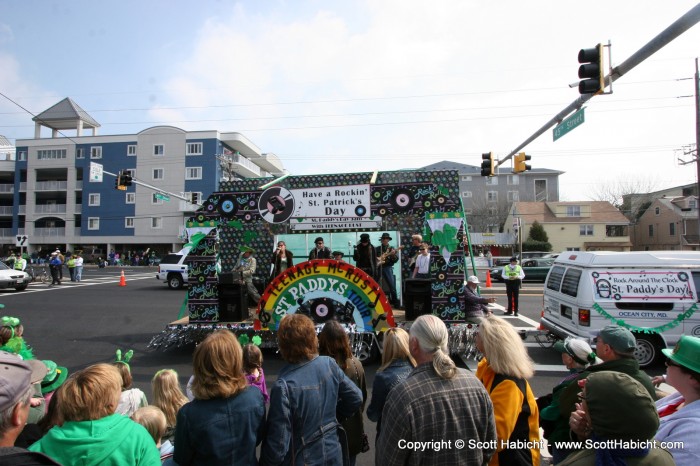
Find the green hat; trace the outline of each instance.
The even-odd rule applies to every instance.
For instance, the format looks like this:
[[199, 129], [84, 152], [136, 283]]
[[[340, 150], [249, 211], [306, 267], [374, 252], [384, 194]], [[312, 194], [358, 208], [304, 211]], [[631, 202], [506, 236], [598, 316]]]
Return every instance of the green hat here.
[[41, 382], [41, 392], [44, 394], [54, 391], [59, 388], [68, 377], [68, 372], [67, 368], [57, 365], [54, 361], [48, 360], [42, 360], [48, 369], [48, 372]]
[[604, 343], [609, 345], [613, 350], [619, 353], [628, 353], [633, 352], [636, 347], [636, 339], [632, 333], [626, 328], [616, 325], [608, 325], [601, 330], [598, 337], [602, 339]]
[[678, 342], [673, 350], [667, 349], [662, 349], [662, 353], [671, 360], [695, 372], [700, 373], [700, 338], [683, 335]]

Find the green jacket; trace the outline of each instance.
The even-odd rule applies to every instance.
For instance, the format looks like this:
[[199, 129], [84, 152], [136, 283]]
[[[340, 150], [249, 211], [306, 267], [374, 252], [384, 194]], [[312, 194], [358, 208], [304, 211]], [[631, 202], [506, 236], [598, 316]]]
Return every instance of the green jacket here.
[[[589, 374], [602, 371], [612, 371], [624, 373], [630, 376], [642, 384], [649, 393], [653, 400], [657, 400], [656, 391], [649, 376], [640, 369], [638, 361], [632, 358], [623, 358], [604, 362], [591, 366], [580, 374], [577, 380], [586, 379]], [[559, 404], [561, 415], [568, 420], [570, 413], [574, 410], [577, 399], [577, 395], [581, 390], [577, 383], [572, 383], [562, 393]]]
[[154, 441], [145, 428], [126, 417], [118, 414], [113, 414], [97, 420], [91, 421], [69, 421], [60, 426], [53, 427], [45, 436], [29, 447], [29, 450], [43, 453], [65, 466], [121, 466], [125, 465], [138, 466], [161, 466], [160, 455]]

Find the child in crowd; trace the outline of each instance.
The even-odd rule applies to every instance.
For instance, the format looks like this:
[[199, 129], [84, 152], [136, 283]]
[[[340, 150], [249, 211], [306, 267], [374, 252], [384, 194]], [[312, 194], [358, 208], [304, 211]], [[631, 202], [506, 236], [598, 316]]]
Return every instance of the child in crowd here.
[[152, 391], [152, 404], [160, 409], [164, 413], [166, 420], [166, 430], [162, 437], [164, 442], [168, 440], [173, 440], [175, 429], [177, 413], [181, 407], [189, 401], [182, 391], [178, 378], [177, 372], [171, 369], [163, 369], [155, 373], [151, 383]]
[[166, 431], [166, 417], [162, 410], [155, 406], [147, 406], [137, 409], [131, 417], [132, 420], [143, 426], [148, 432], [156, 443], [156, 447], [159, 448], [162, 462], [173, 456], [174, 448], [170, 440], [162, 441], [163, 436]]
[[116, 361], [112, 364], [116, 367], [122, 378], [122, 390], [117, 408], [116, 413], [130, 417], [137, 409], [148, 405], [146, 395], [139, 388], [132, 388], [133, 379], [130, 370], [129, 362], [134, 354], [132, 350], [127, 351], [122, 359], [121, 349], [116, 351]]
[[266, 405], [269, 401], [269, 395], [267, 389], [263, 370], [262, 368], [263, 358], [261, 350], [255, 344], [246, 344], [243, 348], [243, 367], [245, 374], [245, 378], [249, 385], [257, 387], [261, 391]]

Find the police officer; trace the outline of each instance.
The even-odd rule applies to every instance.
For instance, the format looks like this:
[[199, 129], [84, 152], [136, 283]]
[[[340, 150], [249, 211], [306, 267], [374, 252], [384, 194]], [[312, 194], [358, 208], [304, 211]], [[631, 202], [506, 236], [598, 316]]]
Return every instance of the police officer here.
[[518, 258], [514, 256], [510, 258], [510, 264], [505, 266], [502, 271], [502, 278], [505, 280], [508, 303], [507, 311], [503, 314], [518, 316], [519, 307], [518, 305], [519, 291], [522, 281], [525, 277], [524, 271], [518, 263]]

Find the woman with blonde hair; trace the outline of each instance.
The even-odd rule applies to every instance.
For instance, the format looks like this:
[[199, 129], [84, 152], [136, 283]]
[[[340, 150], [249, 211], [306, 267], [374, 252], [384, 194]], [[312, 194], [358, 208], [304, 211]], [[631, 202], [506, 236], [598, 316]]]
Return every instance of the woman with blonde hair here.
[[397, 385], [406, 378], [416, 365], [416, 363], [409, 350], [409, 334], [403, 328], [390, 328], [384, 332], [382, 362], [375, 375], [370, 406], [367, 409], [367, 416], [370, 421], [377, 422], [376, 438], [378, 438], [381, 427], [382, 411], [388, 395], [392, 388]]
[[28, 448], [32, 451], [36, 451], [46, 454], [64, 466], [91, 465], [116, 466], [131, 464], [150, 466], [160, 466], [161, 462], [158, 449], [146, 429], [123, 415], [116, 413], [122, 386], [122, 379], [117, 368], [109, 364], [95, 364], [75, 373], [67, 379], [61, 388], [60, 399], [60, 409], [63, 416], [63, 424], [54, 426], [38, 441]]
[[[534, 363], [529, 356], [520, 336], [507, 321], [498, 317], [492, 316], [483, 319], [479, 327], [476, 340], [477, 349], [485, 356], [478, 364], [476, 376], [484, 385], [493, 403], [498, 443], [496, 452], [488, 463], [492, 466], [505, 465], [536, 465], [540, 463], [539, 449], [535, 446], [539, 440], [539, 413], [535, 398], [527, 380], [534, 375]], [[531, 448], [504, 448], [501, 442], [518, 442], [530, 442]]]
[[212, 333], [196, 348], [193, 359], [194, 380], [191, 387], [195, 399], [182, 407], [177, 414], [176, 423], [174, 461], [180, 466], [199, 464], [257, 464], [256, 447], [261, 441], [265, 411], [262, 394], [257, 388], [248, 386], [243, 373], [242, 350], [237, 338], [228, 330], [219, 330]]
[[189, 401], [183, 392], [180, 385], [177, 372], [172, 369], [163, 369], [156, 372], [151, 382], [152, 393], [153, 397], [153, 405], [159, 408], [165, 416], [166, 420], [166, 430], [162, 437], [163, 442], [168, 440], [172, 441], [175, 431], [177, 411]]

